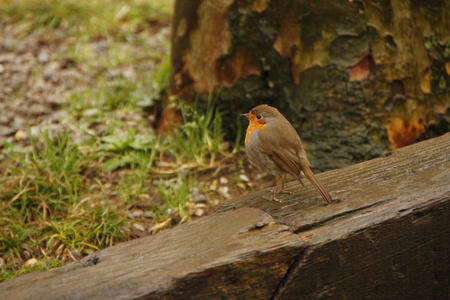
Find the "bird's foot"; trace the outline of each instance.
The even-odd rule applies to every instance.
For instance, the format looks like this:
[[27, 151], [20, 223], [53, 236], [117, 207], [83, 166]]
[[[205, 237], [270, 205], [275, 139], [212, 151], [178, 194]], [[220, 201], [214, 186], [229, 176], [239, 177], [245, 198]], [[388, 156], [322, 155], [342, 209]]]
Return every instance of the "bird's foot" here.
[[[290, 191], [284, 190], [283, 189], [281, 190], [276, 192], [276, 194], [293, 194], [295, 193]], [[273, 193], [275, 188], [270, 188], [266, 189], [267, 192], [271, 192]]]
[[281, 203], [282, 201], [275, 196], [273, 195], [271, 196], [263, 196], [264, 199], [271, 201], [275, 201]]
[[294, 192], [285, 190], [281, 190], [276, 193], [286, 194], [290, 194], [288, 195], [295, 194]]

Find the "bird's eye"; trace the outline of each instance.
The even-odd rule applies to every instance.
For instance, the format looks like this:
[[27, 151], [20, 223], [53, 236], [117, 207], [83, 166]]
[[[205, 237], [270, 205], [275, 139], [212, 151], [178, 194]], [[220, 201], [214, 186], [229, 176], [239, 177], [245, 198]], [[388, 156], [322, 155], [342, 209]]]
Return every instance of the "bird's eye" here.
[[261, 115], [257, 115], [256, 117], [257, 119], [261, 119], [263, 117]]

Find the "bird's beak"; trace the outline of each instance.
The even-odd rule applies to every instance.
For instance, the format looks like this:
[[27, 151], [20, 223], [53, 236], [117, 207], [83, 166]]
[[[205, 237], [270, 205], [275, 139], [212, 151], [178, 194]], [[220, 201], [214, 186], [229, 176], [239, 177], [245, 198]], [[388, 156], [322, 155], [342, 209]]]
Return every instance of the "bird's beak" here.
[[249, 114], [242, 114], [239, 116], [247, 118], [248, 120], [249, 118]]

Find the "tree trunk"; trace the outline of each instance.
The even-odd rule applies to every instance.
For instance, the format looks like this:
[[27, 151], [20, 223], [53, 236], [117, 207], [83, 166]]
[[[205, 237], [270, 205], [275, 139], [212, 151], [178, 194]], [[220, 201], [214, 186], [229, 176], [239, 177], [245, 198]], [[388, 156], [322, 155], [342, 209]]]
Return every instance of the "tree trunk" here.
[[312, 165], [321, 170], [332, 169], [383, 155], [389, 148], [397, 148], [430, 137], [440, 135], [450, 130], [450, 2], [443, 0], [348, 0], [326, 1], [298, 0], [216, 0], [185, 1], [177, 0], [173, 20], [171, 93], [189, 101], [197, 92], [205, 98], [210, 91], [220, 91], [219, 106], [226, 111], [224, 125], [229, 132], [235, 132], [236, 116], [259, 104], [266, 103], [277, 107], [293, 124], [306, 144]]

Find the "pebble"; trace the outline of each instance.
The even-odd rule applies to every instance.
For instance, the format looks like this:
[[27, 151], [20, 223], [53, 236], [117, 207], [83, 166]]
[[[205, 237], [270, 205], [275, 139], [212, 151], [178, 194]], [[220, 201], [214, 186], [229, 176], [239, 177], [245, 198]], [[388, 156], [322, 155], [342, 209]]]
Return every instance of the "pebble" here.
[[199, 203], [206, 202], [206, 198], [207, 199], [205, 195], [203, 194], [196, 194], [198, 195], [193, 195], [192, 200], [192, 202], [197, 203]]
[[176, 211], [174, 209], [170, 208], [166, 210], [168, 211], [167, 212], [168, 216], [172, 217], [173, 216], [175, 215]]
[[250, 181], [247, 175], [243, 174], [240, 174], [239, 178], [243, 181], [245, 182], [249, 182]]
[[129, 66], [129, 67], [124, 70], [123, 70], [122, 74], [125, 78], [130, 80], [132, 81], [136, 80], [137, 75], [135, 70], [133, 66]]
[[194, 196], [198, 195], [200, 191], [198, 187], [193, 187], [191, 190], [193, 196]]
[[37, 60], [41, 63], [47, 63], [49, 59], [49, 55], [47, 51], [40, 51], [37, 57]]
[[38, 261], [36, 258], [31, 258], [27, 260], [24, 265], [28, 267], [31, 267], [35, 265]]
[[100, 114], [100, 110], [96, 108], [89, 108], [91, 109], [86, 109], [83, 114], [86, 117], [94, 117]]
[[214, 179], [209, 188], [210, 190], [215, 191], [217, 190], [218, 186], [218, 180], [216, 179]]
[[140, 231], [144, 231], [145, 229], [143, 225], [136, 223], [134, 223], [133, 226], [134, 228]]
[[246, 189], [246, 185], [244, 183], [240, 182], [239, 181], [236, 185], [240, 188], [244, 190]]
[[224, 177], [220, 177], [220, 184], [227, 184], [228, 183], [228, 179]]
[[256, 228], [260, 228], [264, 227], [265, 224], [262, 222], [257, 222], [255, 225]]
[[201, 208], [197, 208], [194, 213], [194, 215], [200, 217], [204, 215], [205, 214], [205, 210]]
[[28, 134], [24, 131], [22, 130], [18, 130], [15, 134], [14, 138], [16, 139], [14, 140], [21, 141], [25, 139], [28, 138]]
[[58, 77], [58, 72], [60, 68], [60, 63], [56, 61], [52, 61], [46, 66], [43, 72], [43, 78], [48, 81], [49, 80], [50, 80], [56, 83], [58, 81], [59, 75]]
[[134, 218], [138, 218], [143, 216], [143, 211], [139, 210], [138, 210], [131, 212], [126, 216], [131, 219]]
[[2, 268], [5, 264], [5, 260], [4, 262], [3, 258], [0, 257], [0, 268]]
[[230, 189], [226, 186], [222, 187], [221, 186], [218, 190], [218, 192], [222, 194], [224, 196], [222, 197], [228, 198], [230, 197], [229, 190]]
[[145, 211], [144, 213], [144, 217], [149, 219], [153, 219], [153, 214], [149, 211]]

